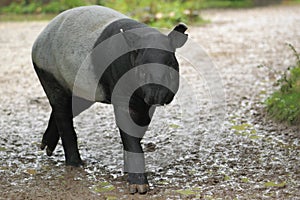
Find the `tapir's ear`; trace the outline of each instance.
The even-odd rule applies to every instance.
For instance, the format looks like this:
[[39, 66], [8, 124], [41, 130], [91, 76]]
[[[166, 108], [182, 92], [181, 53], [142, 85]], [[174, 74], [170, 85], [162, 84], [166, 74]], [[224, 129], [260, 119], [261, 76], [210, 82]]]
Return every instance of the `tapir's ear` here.
[[169, 39], [170, 38], [172, 46], [175, 48], [179, 48], [183, 46], [186, 42], [188, 38], [188, 34], [185, 34], [185, 31], [188, 29], [186, 25], [182, 23], [179, 23], [168, 35]]

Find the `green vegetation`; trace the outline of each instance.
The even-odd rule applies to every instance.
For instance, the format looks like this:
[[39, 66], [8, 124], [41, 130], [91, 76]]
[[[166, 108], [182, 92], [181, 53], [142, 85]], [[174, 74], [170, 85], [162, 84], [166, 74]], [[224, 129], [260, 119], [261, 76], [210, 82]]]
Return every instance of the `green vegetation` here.
[[48, 21], [54, 18], [57, 14], [46, 13], [36, 14], [18, 14], [10, 13], [6, 13], [4, 14], [0, 14], [0, 22], [3, 21]]
[[24, 14], [31, 14], [50, 13], [58, 13], [70, 8], [86, 5], [88, 4], [88, 2], [84, 0], [55, 0], [51, 1], [35, 0], [22, 0], [20, 1], [12, 1], [9, 5], [2, 8], [0, 9], [1, 13], [5, 13]]
[[108, 192], [115, 190], [115, 187], [109, 183], [107, 182], [100, 182], [93, 188], [95, 192], [99, 193], [103, 193]]
[[287, 122], [290, 124], [298, 124], [300, 121], [300, 55], [293, 46], [289, 44], [289, 46], [293, 51], [297, 61], [295, 65], [286, 69], [282, 74], [278, 80], [277, 80], [275, 85], [279, 87], [279, 90], [275, 91], [266, 101], [266, 108], [269, 115], [275, 119], [281, 122]]
[[[0, 8], [0, 13], [8, 15], [25, 14], [40, 14], [59, 13], [70, 8], [86, 5], [91, 5], [96, 4], [105, 6], [113, 8], [134, 18], [142, 22], [149, 24], [153, 26], [162, 27], [170, 27], [179, 22], [189, 23], [190, 24], [201, 23], [205, 22], [201, 17], [199, 11], [202, 5], [200, 1], [186, 0], [172, 0], [174, 1], [166, 0], [162, 1], [138, 0], [55, 0], [51, 1], [43, 0], [22, 0], [16, 2], [14, 1], [7, 6]], [[8, 17], [4, 17], [9, 19]]]
[[254, 1], [252, 0], [205, 0], [207, 1], [202, 1], [202, 8], [242, 8], [254, 6]]
[[160, 1], [156, 0], [51, 0], [53, 1], [47, 0], [7, 0], [8, 4], [0, 9], [2, 13], [16, 13], [20, 14], [37, 13], [57, 13], [65, 10], [71, 8], [79, 6], [97, 4], [111, 7], [125, 13], [134, 14], [138, 14], [139, 10], [144, 10], [150, 13], [164, 12], [165, 11], [171, 12], [175, 12], [179, 10], [183, 10], [190, 9], [190, 11], [198, 10], [204, 8], [213, 8], [236, 7], [245, 7], [252, 6], [254, 0], [164, 0]]
[[4, 147], [0, 147], [0, 151], [6, 151], [6, 148]]
[[236, 122], [233, 122], [237, 125], [234, 125], [230, 128], [234, 131], [233, 133], [239, 136], [243, 136], [247, 137], [252, 140], [260, 139], [262, 137], [258, 135], [257, 136], [257, 132], [254, 127], [250, 124], [245, 123], [241, 124], [236, 124]]
[[[18, 15], [22, 15], [26, 14], [27, 18], [20, 17], [21, 20], [27, 19], [30, 20], [35, 17], [27, 17], [30, 15], [39, 15], [38, 19], [48, 19], [51, 14], [57, 14], [67, 9], [85, 5], [92, 5], [96, 4], [110, 7], [126, 14], [142, 22], [158, 27], [170, 27], [179, 22], [183, 22], [189, 24], [201, 24], [207, 22], [201, 18], [200, 11], [201, 9], [210, 8], [235, 8], [248, 7], [258, 4], [255, 2], [261, 2], [256, 0], [159, 0], [161, 1], [155, 0], [4, 0], [0, 5], [0, 20], [18, 20]], [[270, 0], [263, 0], [266, 1], [272, 1]], [[279, 0], [272, 0], [275, 1], [281, 1]], [[45, 15], [48, 17], [42, 17]]]
[[278, 183], [271, 181], [269, 182], [267, 182], [263, 185], [266, 187], [285, 187], [286, 186], [286, 182]]
[[177, 0], [169, 1], [171, 0], [160, 1], [138, 0], [117, 0], [113, 1], [104, 1], [104, 5], [118, 10], [140, 21], [151, 25], [157, 27], [169, 27], [179, 22], [188, 23], [202, 23], [205, 21], [201, 17], [199, 12], [201, 4], [197, 1], [189, 0]]
[[177, 193], [178, 193], [183, 196], [196, 196], [196, 198], [198, 197], [199, 199], [201, 191], [200, 188], [195, 187], [195, 188], [184, 189], [176, 190], [174, 191]]
[[242, 177], [241, 180], [243, 183], [248, 183], [249, 181], [249, 179], [245, 177]]

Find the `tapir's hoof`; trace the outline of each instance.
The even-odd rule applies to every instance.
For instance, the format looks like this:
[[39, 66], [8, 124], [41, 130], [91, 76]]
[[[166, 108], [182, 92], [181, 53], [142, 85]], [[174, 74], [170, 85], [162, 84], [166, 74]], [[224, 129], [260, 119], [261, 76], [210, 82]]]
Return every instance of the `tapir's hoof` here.
[[80, 162], [66, 162], [66, 166], [79, 167], [84, 166], [84, 162], [82, 161], [78, 161]]
[[52, 156], [53, 152], [54, 151], [50, 150], [47, 146], [46, 152], [47, 156]]
[[144, 184], [142, 185], [137, 185], [137, 187], [138, 193], [143, 194], [147, 193], [149, 190], [149, 185], [148, 184]]
[[47, 145], [46, 144], [42, 142], [40, 146], [40, 149], [43, 150], [44, 150]]
[[[40, 149], [43, 150], [46, 148], [46, 153], [48, 156], [52, 156], [53, 152], [53, 150], [52, 150], [48, 147], [47, 144], [42, 142], [40, 146]], [[46, 147], [47, 145], [47, 148]]]
[[79, 167], [84, 165], [84, 163], [81, 159], [80, 156], [76, 155], [78, 156], [74, 156], [68, 159], [66, 159], [66, 165], [68, 166]]
[[130, 194], [134, 194], [138, 192], [140, 194], [146, 194], [149, 190], [149, 185], [147, 184], [141, 184], [143, 185], [135, 184], [130, 184], [129, 187], [129, 192]]
[[129, 187], [129, 193], [131, 194], [135, 194], [137, 191], [137, 185], [135, 184], [130, 184]]

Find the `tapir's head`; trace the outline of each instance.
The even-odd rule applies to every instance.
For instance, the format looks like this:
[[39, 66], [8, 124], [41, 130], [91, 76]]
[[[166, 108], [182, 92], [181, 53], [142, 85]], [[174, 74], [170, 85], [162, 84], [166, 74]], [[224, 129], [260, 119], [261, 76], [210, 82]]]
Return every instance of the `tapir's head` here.
[[144, 34], [134, 41], [137, 48], [131, 54], [131, 62], [134, 67], [136, 80], [141, 82], [141, 86], [137, 95], [148, 105], [162, 105], [169, 104], [173, 99], [179, 87], [179, 65], [175, 55], [176, 49], [182, 47], [186, 42], [188, 37], [185, 33], [187, 27], [182, 24], [178, 24], [167, 36], [157, 31], [144, 33]]

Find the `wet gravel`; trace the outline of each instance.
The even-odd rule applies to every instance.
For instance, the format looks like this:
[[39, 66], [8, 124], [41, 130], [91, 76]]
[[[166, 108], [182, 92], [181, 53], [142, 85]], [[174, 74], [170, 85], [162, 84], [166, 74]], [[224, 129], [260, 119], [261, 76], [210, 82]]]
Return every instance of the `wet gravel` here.
[[291, 127], [273, 122], [265, 114], [262, 102], [273, 89], [272, 85], [274, 78], [266, 71], [257, 68], [261, 63], [279, 69], [284, 69], [296, 61], [286, 44], [291, 42], [300, 52], [300, 7], [277, 6], [242, 10], [212, 10], [201, 13], [207, 18], [211, 19], [211, 23], [201, 27], [191, 27], [189, 31], [191, 38], [203, 47], [215, 65], [216, 73], [219, 77], [226, 95], [226, 110], [225, 121], [216, 121], [219, 114], [215, 109], [207, 83], [209, 78], [194, 69], [193, 65], [202, 58], [195, 57], [191, 63], [181, 58], [182, 87], [175, 101], [170, 105], [158, 109], [143, 141], [151, 190], [148, 195], [138, 195], [130, 196], [127, 192], [122, 171], [122, 146], [114, 119], [111, 105], [96, 104], [75, 119], [75, 125], [78, 136], [80, 152], [86, 164], [84, 168], [77, 169], [64, 166], [64, 156], [61, 144], [56, 150], [53, 157], [47, 157], [45, 153], [38, 148], [42, 135], [47, 125], [50, 109], [47, 100], [31, 65], [30, 54], [32, 43], [47, 22], [0, 22], [0, 29], [0, 156], [0, 199], [219, 199], [300, 199], [300, 161], [299, 126]]

